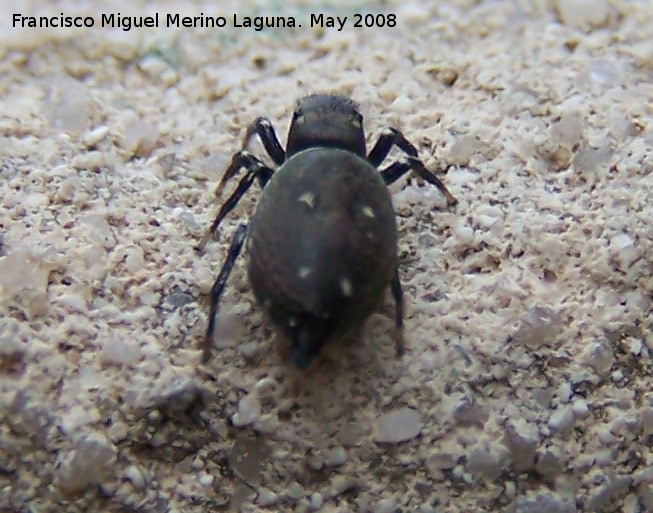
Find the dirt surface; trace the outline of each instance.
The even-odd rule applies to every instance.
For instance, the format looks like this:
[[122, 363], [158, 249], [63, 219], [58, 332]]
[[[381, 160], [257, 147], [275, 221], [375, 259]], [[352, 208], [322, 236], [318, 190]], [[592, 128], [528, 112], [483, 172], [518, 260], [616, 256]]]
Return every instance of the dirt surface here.
[[[94, 28], [16, 28], [6, 2], [0, 14], [0, 512], [205, 512], [209, 511], [432, 512], [653, 512], [652, 296], [653, 292], [653, 3], [641, 1], [476, 1], [359, 3], [343, 7], [314, 3], [255, 4], [139, 1], [21, 2], [21, 16], [92, 16]], [[401, 277], [406, 293], [406, 355], [394, 359], [391, 298], [350, 346], [333, 346], [306, 375], [292, 368], [251, 294], [242, 257], [234, 270], [219, 312], [213, 359], [202, 365], [199, 346], [207, 324], [207, 296], [238, 222], [249, 215], [260, 192], [255, 185], [201, 256], [193, 248], [215, 215], [214, 188], [249, 123], [261, 114], [273, 121], [283, 142], [296, 98], [315, 91], [339, 92], [360, 102], [370, 146], [386, 126], [403, 129], [430, 169], [450, 169], [442, 178], [460, 203], [450, 210], [438, 190], [412, 177], [391, 186], [399, 228]], [[224, 28], [166, 27], [166, 14], [225, 16]], [[101, 28], [101, 15], [159, 16], [159, 28]], [[293, 17], [297, 27], [257, 29], [234, 25], [258, 15]], [[342, 28], [310, 28], [311, 14], [348, 18]], [[355, 27], [356, 13], [385, 14], [385, 28]], [[250, 150], [265, 154], [257, 142]]]

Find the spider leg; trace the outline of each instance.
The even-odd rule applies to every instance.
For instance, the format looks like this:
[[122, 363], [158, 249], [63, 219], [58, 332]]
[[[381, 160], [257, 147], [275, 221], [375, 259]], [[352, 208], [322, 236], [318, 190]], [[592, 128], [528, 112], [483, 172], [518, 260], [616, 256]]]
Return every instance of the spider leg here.
[[[225, 173], [225, 178], [229, 174], [233, 175], [242, 167], [246, 168], [247, 172], [229, 198], [223, 204], [211, 225], [200, 242], [194, 248], [201, 251], [216, 231], [219, 225], [226, 215], [233, 210], [242, 197], [249, 189], [257, 177], [260, 183], [263, 188], [273, 173], [273, 170], [266, 166], [257, 158], [246, 152], [240, 152], [235, 154], [229, 167]], [[219, 187], [223, 186], [224, 178]]]
[[[216, 198], [220, 196], [228, 181], [243, 167], [251, 166], [252, 160], [256, 160], [261, 166], [261, 161], [249, 153], [246, 149], [254, 135], [258, 135], [259, 139], [262, 143], [267, 153], [277, 166], [281, 165], [285, 159], [285, 152], [280, 143], [277, 135], [271, 123], [267, 118], [259, 117], [249, 125], [243, 138], [242, 149], [233, 156], [230, 164], [224, 174], [215, 191]], [[261, 186], [265, 185], [259, 179]]]
[[267, 153], [276, 165], [280, 166], [285, 161], [285, 153], [279, 141], [273, 126], [271, 122], [266, 117], [258, 117], [253, 123], [249, 125], [243, 140], [243, 149], [247, 147], [252, 137], [257, 134]]
[[409, 142], [399, 130], [389, 128], [384, 131], [370, 151], [367, 158], [370, 163], [376, 167], [378, 167], [388, 155], [393, 146], [396, 146], [407, 155], [407, 162], [401, 162], [393, 163], [381, 172], [386, 184], [393, 183], [411, 169], [418, 176], [438, 188], [446, 198], [449, 205], [457, 204], [457, 200], [451, 193], [440, 179], [432, 172], [428, 170], [419, 158], [417, 150], [413, 144]]
[[203, 353], [202, 360], [205, 361], [209, 360], [211, 346], [213, 345], [213, 339], [215, 327], [215, 319], [222, 293], [233, 266], [241, 251], [247, 235], [247, 223], [241, 223], [238, 227], [234, 235], [225, 261], [220, 272], [213, 285], [210, 294], [210, 303], [209, 322], [205, 338], [202, 347]]

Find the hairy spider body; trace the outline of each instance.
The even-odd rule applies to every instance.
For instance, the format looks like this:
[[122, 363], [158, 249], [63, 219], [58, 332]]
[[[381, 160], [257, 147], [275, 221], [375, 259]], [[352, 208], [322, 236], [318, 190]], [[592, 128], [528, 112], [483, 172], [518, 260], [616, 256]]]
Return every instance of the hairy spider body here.
[[[241, 223], [236, 231], [227, 258], [211, 292], [211, 309], [204, 349], [206, 357], [212, 344], [215, 316], [223, 289], [234, 262], [246, 240], [249, 254], [248, 275], [255, 296], [274, 324], [290, 340], [292, 360], [300, 368], [307, 367], [326, 342], [344, 336], [359, 327], [379, 305], [389, 284], [395, 300], [396, 349], [399, 355], [403, 350], [402, 328], [403, 324], [402, 291], [397, 269], [397, 228], [388, 185], [410, 170], [440, 188], [451, 205], [456, 201], [439, 179], [424, 167], [413, 147], [398, 130], [390, 129], [385, 131], [367, 156], [362, 119], [355, 103], [346, 97], [320, 94], [302, 98], [294, 113], [285, 151], [281, 146], [269, 121], [260, 117], [247, 130], [243, 147], [247, 146], [252, 136], [258, 134], [266, 150], [278, 167], [274, 171], [244, 149], [235, 154], [218, 187], [217, 194], [222, 191], [227, 181], [243, 167], [247, 171], [236, 189], [223, 205], [200, 245], [204, 245], [254, 181], [258, 180], [263, 190], [249, 223]], [[394, 162], [381, 171], [377, 169], [394, 144], [407, 155], [407, 161]]]
[[248, 249], [249, 253], [249, 276], [255, 296], [266, 309], [272, 320], [294, 344], [293, 356], [300, 367], [306, 365], [325, 341], [342, 336], [362, 323], [377, 307], [391, 280], [397, 264], [397, 230], [390, 195], [377, 170], [364, 159], [351, 152], [334, 148], [310, 148], [293, 155], [272, 177], [262, 193], [250, 222]]

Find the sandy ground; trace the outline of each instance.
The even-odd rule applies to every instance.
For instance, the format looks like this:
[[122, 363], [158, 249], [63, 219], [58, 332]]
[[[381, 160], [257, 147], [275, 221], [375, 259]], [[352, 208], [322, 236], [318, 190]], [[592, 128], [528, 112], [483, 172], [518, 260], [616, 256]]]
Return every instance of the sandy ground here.
[[[338, 7], [304, 3], [216, 7], [198, 2], [77, 2], [22, 2], [22, 15], [82, 15], [96, 18], [96, 28], [12, 29], [12, 13], [3, 2], [0, 32], [0, 512], [121, 512], [293, 511], [302, 512], [653, 512], [652, 294], [653, 290], [653, 3], [642, 1], [512, 1], [387, 2], [380, 11], [370, 2]], [[351, 347], [333, 347], [307, 376], [298, 372], [278, 353], [279, 342], [254, 302], [241, 259], [233, 273], [220, 311], [213, 359], [201, 365], [199, 345], [207, 323], [207, 295], [238, 221], [249, 216], [258, 195], [256, 186], [226, 222], [203, 256], [192, 250], [217, 209], [212, 192], [248, 123], [261, 114], [271, 118], [283, 142], [296, 98], [315, 90], [348, 94], [361, 104], [370, 144], [387, 125], [403, 129], [431, 170], [453, 166], [443, 178], [460, 203], [449, 211], [437, 190], [412, 178], [391, 186], [399, 226], [401, 273], [406, 292], [406, 355], [394, 358], [390, 298]], [[225, 15], [228, 25], [219, 29], [167, 28], [101, 29], [100, 14], [117, 13], [133, 16], [173, 13]], [[303, 27], [256, 30], [233, 26], [233, 15], [292, 15]], [[354, 28], [357, 12], [396, 14], [396, 27]], [[310, 13], [349, 17], [343, 30], [309, 28]]]

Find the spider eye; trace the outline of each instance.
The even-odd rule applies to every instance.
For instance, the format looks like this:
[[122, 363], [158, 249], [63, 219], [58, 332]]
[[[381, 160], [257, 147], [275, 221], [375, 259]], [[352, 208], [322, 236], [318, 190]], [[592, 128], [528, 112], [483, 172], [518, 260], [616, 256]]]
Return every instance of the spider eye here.
[[305, 118], [303, 112], [298, 107], [298, 109], [294, 111], [292, 121], [295, 124], [299, 124], [303, 122]]

